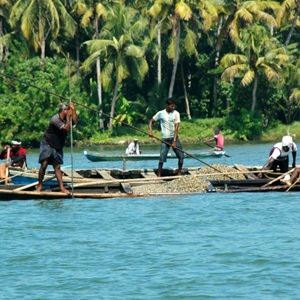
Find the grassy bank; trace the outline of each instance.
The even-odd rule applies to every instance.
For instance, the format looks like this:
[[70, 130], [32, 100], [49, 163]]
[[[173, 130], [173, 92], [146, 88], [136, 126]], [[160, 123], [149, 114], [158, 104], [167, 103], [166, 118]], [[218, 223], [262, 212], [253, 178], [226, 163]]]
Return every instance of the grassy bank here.
[[[133, 140], [133, 138], [138, 138], [140, 144], [151, 144], [160, 142], [161, 134], [158, 122], [154, 124], [154, 134], [158, 139], [148, 137], [148, 124], [137, 125], [133, 125], [133, 127], [125, 126], [115, 128], [113, 132], [107, 131], [102, 133], [100, 132], [93, 136], [90, 140], [83, 143], [77, 140], [77, 144], [112, 144], [127, 143]], [[182, 121], [179, 130], [179, 135], [182, 142], [199, 142], [205, 138], [213, 136], [213, 129], [217, 127], [219, 128], [227, 141], [239, 141], [229, 129], [223, 128], [222, 119], [215, 118], [213, 119], [200, 119], [192, 121]], [[287, 125], [282, 124], [270, 125], [263, 129], [262, 136], [254, 141], [260, 142], [276, 142], [281, 141], [282, 137], [288, 133], [293, 136], [294, 140], [297, 144], [297, 140], [300, 139], [300, 122], [294, 122], [293, 124]]]

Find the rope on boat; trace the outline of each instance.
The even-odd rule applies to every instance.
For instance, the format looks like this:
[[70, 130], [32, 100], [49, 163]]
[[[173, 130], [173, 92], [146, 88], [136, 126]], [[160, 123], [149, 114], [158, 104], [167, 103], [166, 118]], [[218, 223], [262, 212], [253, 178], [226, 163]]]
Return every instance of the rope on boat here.
[[[105, 113], [104, 113], [100, 110], [91, 108], [86, 105], [83, 104], [76, 101], [72, 100], [73, 103], [89, 110], [96, 112], [101, 115], [111, 119], [117, 121], [123, 125], [129, 127], [146, 135], [149, 133], [139, 128], [127, 123], [123, 121], [118, 120]], [[69, 98], [66, 97], [55, 93], [44, 88], [39, 87], [35, 85], [22, 80], [11, 75], [3, 74], [5, 73], [0, 72], [0, 76], [6, 77], [19, 82], [28, 86], [30, 86], [34, 88], [57, 97], [62, 100], [66, 100], [69, 101]], [[213, 169], [218, 172], [223, 174], [223, 172], [202, 160], [196, 157], [182, 149], [176, 149], [183, 153], [192, 158]], [[153, 138], [169, 146], [171, 146], [171, 144], [166, 142], [160, 138], [154, 136], [151, 138]], [[228, 175], [225, 175], [230, 178], [232, 178]]]

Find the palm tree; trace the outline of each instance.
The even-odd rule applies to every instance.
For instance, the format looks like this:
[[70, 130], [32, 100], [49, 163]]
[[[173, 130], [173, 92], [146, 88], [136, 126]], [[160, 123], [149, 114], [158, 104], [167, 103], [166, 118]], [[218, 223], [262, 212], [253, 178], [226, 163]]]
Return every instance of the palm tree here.
[[[79, 0], [73, 8], [72, 13], [80, 17], [81, 21], [80, 23], [82, 27], [86, 28], [92, 24], [93, 32], [93, 39], [99, 39], [99, 21], [101, 17], [105, 20], [107, 12], [106, 8], [102, 3], [98, 2], [97, 3], [93, 0]], [[100, 108], [99, 113], [99, 125], [100, 129], [104, 129], [104, 125], [102, 117], [103, 112], [102, 103], [103, 105], [102, 94], [102, 86], [100, 78], [101, 74], [101, 68], [100, 55], [96, 60], [96, 72], [97, 84], [98, 104]]]
[[[290, 124], [294, 119], [294, 118], [299, 111], [300, 105], [300, 59], [295, 57], [291, 54], [291, 59], [286, 63], [282, 67], [284, 75], [284, 80], [281, 81], [278, 86], [278, 90], [282, 93], [282, 103], [279, 104], [285, 116], [287, 124]], [[296, 44], [291, 44], [286, 47], [289, 53], [296, 52], [298, 51]]]
[[103, 87], [106, 91], [113, 89], [113, 93], [110, 116], [109, 129], [112, 129], [116, 104], [119, 88], [122, 82], [130, 76], [136, 81], [138, 85], [141, 85], [144, 78], [148, 71], [148, 64], [144, 56], [145, 50], [140, 44], [143, 39], [142, 34], [147, 26], [147, 21], [139, 16], [137, 11], [120, 3], [108, 8], [107, 20], [100, 34], [100, 39], [91, 40], [84, 43], [87, 46], [90, 56], [84, 61], [83, 68], [90, 71], [90, 67], [96, 63], [98, 57], [103, 57], [104, 65], [101, 75], [101, 80]]
[[[214, 67], [218, 69], [219, 63], [220, 53], [222, 36], [221, 33], [222, 28], [225, 22], [224, 14], [224, 10], [225, 12], [223, 1], [213, 0], [215, 1], [200, 0], [197, 6], [203, 25], [203, 30], [206, 36], [211, 29], [215, 34], [215, 63]], [[213, 90], [213, 113], [216, 114], [217, 108], [217, 83], [219, 79], [218, 75], [214, 75]]]
[[55, 40], [58, 36], [62, 32], [69, 36], [74, 36], [76, 28], [75, 22], [69, 14], [63, 4], [61, 0], [17, 0], [15, 4], [13, 5], [9, 19], [10, 23], [14, 28], [20, 25], [23, 34], [26, 40], [28, 40], [33, 46], [36, 52], [40, 49], [41, 55], [42, 65], [45, 66], [46, 46], [46, 42], [50, 35]]
[[11, 38], [11, 34], [7, 32], [6, 31], [5, 26], [6, 28], [5, 24], [8, 25], [7, 23], [11, 6], [12, 6], [12, 2], [8, 0], [0, 0], [0, 62], [3, 62], [7, 60], [9, 52], [9, 45]]
[[256, 96], [258, 84], [258, 81], [260, 74], [264, 74], [269, 82], [279, 82], [281, 73], [281, 66], [284, 62], [288, 61], [289, 57], [284, 49], [278, 47], [278, 41], [270, 36], [266, 28], [261, 25], [256, 24], [252, 26], [241, 30], [240, 29], [238, 47], [242, 52], [237, 54], [233, 53], [226, 54], [221, 60], [221, 64], [225, 69], [221, 77], [223, 80], [232, 82], [236, 78], [242, 78], [241, 82], [242, 86], [247, 86], [253, 83], [252, 94], [252, 100], [251, 111], [255, 111], [256, 105]]
[[[194, 54], [197, 55], [196, 47], [198, 36], [197, 32], [198, 30], [198, 21], [195, 15], [193, 17], [192, 8], [188, 5], [187, 1], [179, 1], [155, 0], [149, 11], [149, 13], [157, 23], [156, 28], [157, 32], [158, 50], [158, 82], [160, 85], [161, 79], [161, 50], [162, 52], [161, 43], [161, 34], [167, 35], [171, 30], [171, 39], [167, 51], [167, 56], [173, 60], [173, 66], [169, 88], [168, 97], [172, 97], [173, 95], [174, 88], [177, 70], [180, 59], [180, 47], [182, 46], [186, 51], [188, 55]], [[191, 119], [187, 90], [185, 86], [185, 79], [181, 78], [182, 80], [186, 106], [186, 112], [189, 119]], [[188, 23], [193, 21], [193, 25], [197, 24], [197, 30], [191, 30]], [[184, 76], [183, 68], [181, 68], [180, 76]]]
[[292, 35], [296, 27], [296, 26], [300, 27], [299, 13], [300, 15], [300, 2], [297, 0], [284, 0], [281, 4], [279, 9], [278, 10], [277, 17], [276, 19], [279, 27], [289, 28], [289, 31], [284, 43], [286, 47], [290, 42]]
[[228, 27], [231, 39], [236, 45], [239, 41], [240, 30], [245, 27], [258, 21], [269, 26], [272, 32], [274, 27], [277, 27], [277, 23], [274, 15], [277, 11], [279, 7], [279, 3], [276, 1], [265, 0], [251, 1], [235, 0], [233, 1], [229, 1], [230, 5], [227, 5], [227, 10], [229, 11], [229, 15], [232, 20]]

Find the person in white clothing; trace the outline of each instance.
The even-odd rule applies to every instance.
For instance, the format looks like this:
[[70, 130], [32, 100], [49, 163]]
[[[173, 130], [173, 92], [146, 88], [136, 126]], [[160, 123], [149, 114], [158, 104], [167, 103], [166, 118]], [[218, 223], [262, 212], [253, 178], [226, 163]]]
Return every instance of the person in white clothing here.
[[161, 178], [163, 163], [167, 161], [167, 155], [171, 146], [178, 159], [178, 170], [177, 175], [181, 175], [182, 168], [184, 159], [184, 154], [183, 150], [178, 134], [180, 122], [180, 116], [179, 112], [175, 108], [175, 103], [173, 99], [169, 98], [166, 102], [166, 109], [157, 112], [150, 120], [148, 124], [149, 132], [149, 137], [154, 137], [152, 126], [153, 122], [159, 121], [161, 126], [162, 139], [159, 162], [158, 167], [158, 171], [157, 176]]
[[126, 155], [132, 154], [139, 155], [141, 154], [141, 152], [139, 148], [139, 144], [137, 139], [133, 139], [135, 140], [129, 144], [125, 152]]
[[[292, 165], [293, 169], [296, 165], [296, 162], [297, 148], [296, 144], [293, 142], [292, 137], [287, 135], [283, 137], [281, 142], [275, 144], [271, 149], [269, 154], [269, 158], [265, 165], [263, 166], [262, 170], [268, 170], [272, 169], [275, 173], [277, 169], [278, 166], [282, 173], [286, 173], [288, 171], [289, 167], [289, 154], [292, 153], [293, 161], [292, 160]], [[261, 174], [258, 175], [261, 177]]]

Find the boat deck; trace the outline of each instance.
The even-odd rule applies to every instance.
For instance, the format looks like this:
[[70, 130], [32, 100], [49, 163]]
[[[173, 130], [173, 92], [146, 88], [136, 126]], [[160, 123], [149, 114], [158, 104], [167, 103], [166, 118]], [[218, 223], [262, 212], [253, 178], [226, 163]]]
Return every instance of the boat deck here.
[[[71, 195], [64, 194], [59, 191], [58, 186], [53, 171], [49, 171], [45, 177], [43, 192], [36, 192], [37, 178], [37, 172], [32, 170], [22, 171], [11, 168], [10, 173], [12, 183], [0, 186], [0, 200], [13, 200], [38, 199], [77, 198], [104, 199], [126, 197], [144, 197], [154, 195], [176, 195], [189, 193], [184, 189], [167, 190], [169, 192], [160, 191], [161, 184], [178, 181], [185, 178], [187, 184], [197, 185], [201, 182], [205, 182], [207, 187], [203, 190], [199, 188], [196, 192], [193, 188], [190, 193], [214, 192], [219, 193], [256, 192], [281, 191], [300, 191], [300, 185], [298, 184], [290, 188], [280, 183], [281, 176], [277, 174], [269, 174], [269, 178], [260, 179], [256, 175], [260, 170], [256, 167], [247, 167], [239, 165], [232, 166], [232, 172], [227, 171], [222, 173], [212, 170], [207, 174], [200, 173], [203, 169], [199, 167], [183, 168], [181, 176], [177, 176], [177, 170], [172, 168], [168, 169], [163, 169], [162, 177], [157, 177], [157, 169], [130, 169], [126, 170], [116, 169], [93, 169], [63, 170], [64, 174], [63, 178], [65, 187], [69, 190]], [[141, 192], [136, 192], [136, 187], [142, 186], [158, 187], [153, 193], [150, 188], [141, 189]], [[237, 174], [241, 175], [240, 179], [232, 178]], [[25, 184], [20, 182], [22, 178], [25, 179]], [[216, 178], [219, 174], [222, 178]]]

